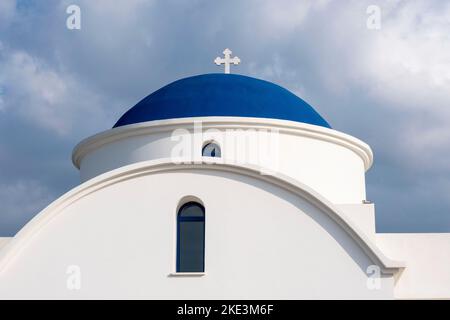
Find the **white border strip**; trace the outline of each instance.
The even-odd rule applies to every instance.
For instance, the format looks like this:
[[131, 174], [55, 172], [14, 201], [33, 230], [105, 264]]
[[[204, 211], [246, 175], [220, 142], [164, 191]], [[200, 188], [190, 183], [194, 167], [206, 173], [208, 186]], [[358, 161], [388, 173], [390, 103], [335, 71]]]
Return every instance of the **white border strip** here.
[[169, 159], [164, 159], [141, 162], [116, 169], [98, 176], [73, 189], [52, 203], [29, 222], [0, 250], [0, 273], [13, 258], [18, 255], [47, 224], [61, 213], [69, 206], [90, 194], [107, 187], [124, 181], [151, 174], [187, 170], [208, 170], [229, 172], [258, 179], [280, 187], [301, 197], [324, 212], [349, 234], [357, 243], [374, 263], [380, 267], [383, 273], [394, 274], [406, 267], [404, 263], [392, 260], [385, 256], [375, 244], [350, 220], [337, 207], [311, 188], [287, 176], [280, 174], [272, 175], [261, 175], [259, 167], [251, 165], [239, 165], [219, 163], [213, 159], [204, 158], [201, 164], [175, 164]]

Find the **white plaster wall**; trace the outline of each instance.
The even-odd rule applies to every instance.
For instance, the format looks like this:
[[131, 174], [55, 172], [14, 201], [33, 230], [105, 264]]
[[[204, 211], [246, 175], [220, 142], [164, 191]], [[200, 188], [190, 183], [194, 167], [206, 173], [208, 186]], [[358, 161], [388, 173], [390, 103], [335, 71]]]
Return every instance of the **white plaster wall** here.
[[[136, 135], [124, 134], [125, 127], [111, 130], [111, 134], [117, 131], [125, 137], [101, 145], [88, 152], [82, 157], [80, 167], [81, 180], [85, 181], [100, 174], [125, 165], [143, 161], [172, 157], [174, 149], [182, 141], [192, 141], [192, 146], [184, 155], [188, 160], [200, 156], [203, 142], [210, 140], [216, 140], [221, 145], [224, 161], [228, 163], [247, 164], [254, 164], [267, 168], [272, 172], [281, 173], [309, 186], [334, 203], [354, 203], [361, 204], [366, 197], [365, 184], [365, 162], [354, 150], [339, 143], [344, 139], [351, 138], [351, 146], [363, 145], [369, 147], [356, 139], [333, 130], [305, 124], [294, 124], [288, 121], [260, 119], [256, 120], [269, 129], [279, 130], [276, 136], [269, 136], [266, 131], [258, 130], [258, 125], [248, 125], [242, 120], [233, 119], [233, 124], [222, 124], [215, 119], [215, 125], [211, 125], [202, 132], [193, 135], [192, 130], [177, 134], [178, 139], [171, 139], [174, 130], [188, 128], [189, 122], [184, 121], [178, 126], [172, 126], [164, 131], [159, 126], [158, 121], [154, 131], [147, 131], [143, 134]], [[337, 139], [328, 137], [332, 134], [342, 138]], [[203, 119], [204, 124], [208, 124], [208, 118], [196, 118]], [[248, 132], [254, 132], [256, 138], [251, 140], [252, 133]], [[210, 132], [211, 127], [219, 133]], [[252, 155], [248, 154], [253, 149]]]
[[11, 239], [10, 237], [0, 237], [0, 249], [8, 243]]
[[377, 245], [387, 256], [406, 261], [407, 266], [398, 278], [395, 288], [395, 294], [397, 298], [406, 299], [450, 299], [450, 233], [399, 233], [397, 234], [389, 233], [377, 234]]
[[[382, 276], [380, 290], [368, 290], [366, 268], [372, 263], [356, 242], [328, 216], [301, 198], [285, 190], [263, 181], [234, 173], [189, 169], [180, 172], [158, 173], [137, 177], [114, 184], [87, 195], [66, 207], [45, 225], [0, 273], [0, 298], [190, 298], [281, 299], [310, 298], [393, 298], [393, 276]], [[206, 274], [202, 277], [170, 277], [170, 273], [175, 272], [176, 209], [181, 199], [189, 194], [202, 199], [206, 209]], [[66, 287], [66, 270], [69, 265], [80, 265], [82, 274], [81, 290], [70, 291]]]
[[340, 204], [335, 206], [352, 221], [355, 225], [359, 227], [362, 232], [370, 239], [375, 243], [376, 241], [375, 206], [372, 202], [367, 204]]

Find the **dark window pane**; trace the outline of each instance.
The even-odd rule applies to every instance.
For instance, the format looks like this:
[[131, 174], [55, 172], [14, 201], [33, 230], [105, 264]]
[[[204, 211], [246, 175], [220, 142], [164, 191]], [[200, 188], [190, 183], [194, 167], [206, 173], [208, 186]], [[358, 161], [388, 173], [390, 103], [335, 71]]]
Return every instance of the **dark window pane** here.
[[177, 248], [177, 272], [204, 272], [204, 237], [205, 229], [204, 206], [194, 202], [189, 202], [181, 207], [178, 216], [178, 224], [177, 239], [178, 243]]
[[204, 272], [204, 221], [179, 221], [179, 257], [178, 272]]
[[179, 217], [203, 217], [204, 215], [204, 211], [203, 207], [196, 203], [188, 203], [181, 208], [179, 215]]
[[202, 156], [207, 157], [221, 157], [221, 150], [219, 145], [215, 143], [209, 143], [205, 145], [202, 150]]

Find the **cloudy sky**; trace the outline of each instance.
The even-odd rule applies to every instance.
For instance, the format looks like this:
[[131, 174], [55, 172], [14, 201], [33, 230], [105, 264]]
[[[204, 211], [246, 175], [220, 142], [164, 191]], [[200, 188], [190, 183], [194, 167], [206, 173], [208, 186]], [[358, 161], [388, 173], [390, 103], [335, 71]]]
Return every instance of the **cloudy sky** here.
[[[75, 1], [0, 0], [0, 236], [11, 236], [44, 207], [78, 183], [78, 173], [70, 161], [72, 147], [83, 138], [111, 127], [122, 113], [151, 92], [174, 80], [195, 74], [222, 72], [211, 61], [229, 46], [242, 60], [234, 72], [275, 82], [294, 92], [315, 107], [335, 129], [354, 135], [371, 145], [376, 161], [367, 175], [368, 199], [375, 201], [377, 210], [377, 231], [382, 232], [450, 232], [450, 2], [439, 0], [369, 1], [233, 0], [221, 1], [199, 0], [94, 0]], [[67, 7], [76, 3], [81, 9], [81, 30], [70, 30], [66, 27]], [[381, 10], [380, 29], [369, 28], [373, 11], [366, 12], [372, 4]]]

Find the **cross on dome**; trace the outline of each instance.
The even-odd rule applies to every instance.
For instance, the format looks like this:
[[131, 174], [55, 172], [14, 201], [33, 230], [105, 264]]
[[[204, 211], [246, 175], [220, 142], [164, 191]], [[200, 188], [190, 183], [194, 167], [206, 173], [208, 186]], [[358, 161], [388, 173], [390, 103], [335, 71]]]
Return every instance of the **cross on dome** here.
[[232, 64], [237, 65], [240, 63], [240, 59], [236, 56], [233, 58], [231, 58], [232, 51], [230, 49], [226, 48], [223, 52], [224, 56], [224, 58], [218, 57], [214, 60], [215, 64], [219, 66], [222, 64], [226, 65], [225, 66], [224, 74], [229, 74], [230, 72], [230, 65]]

